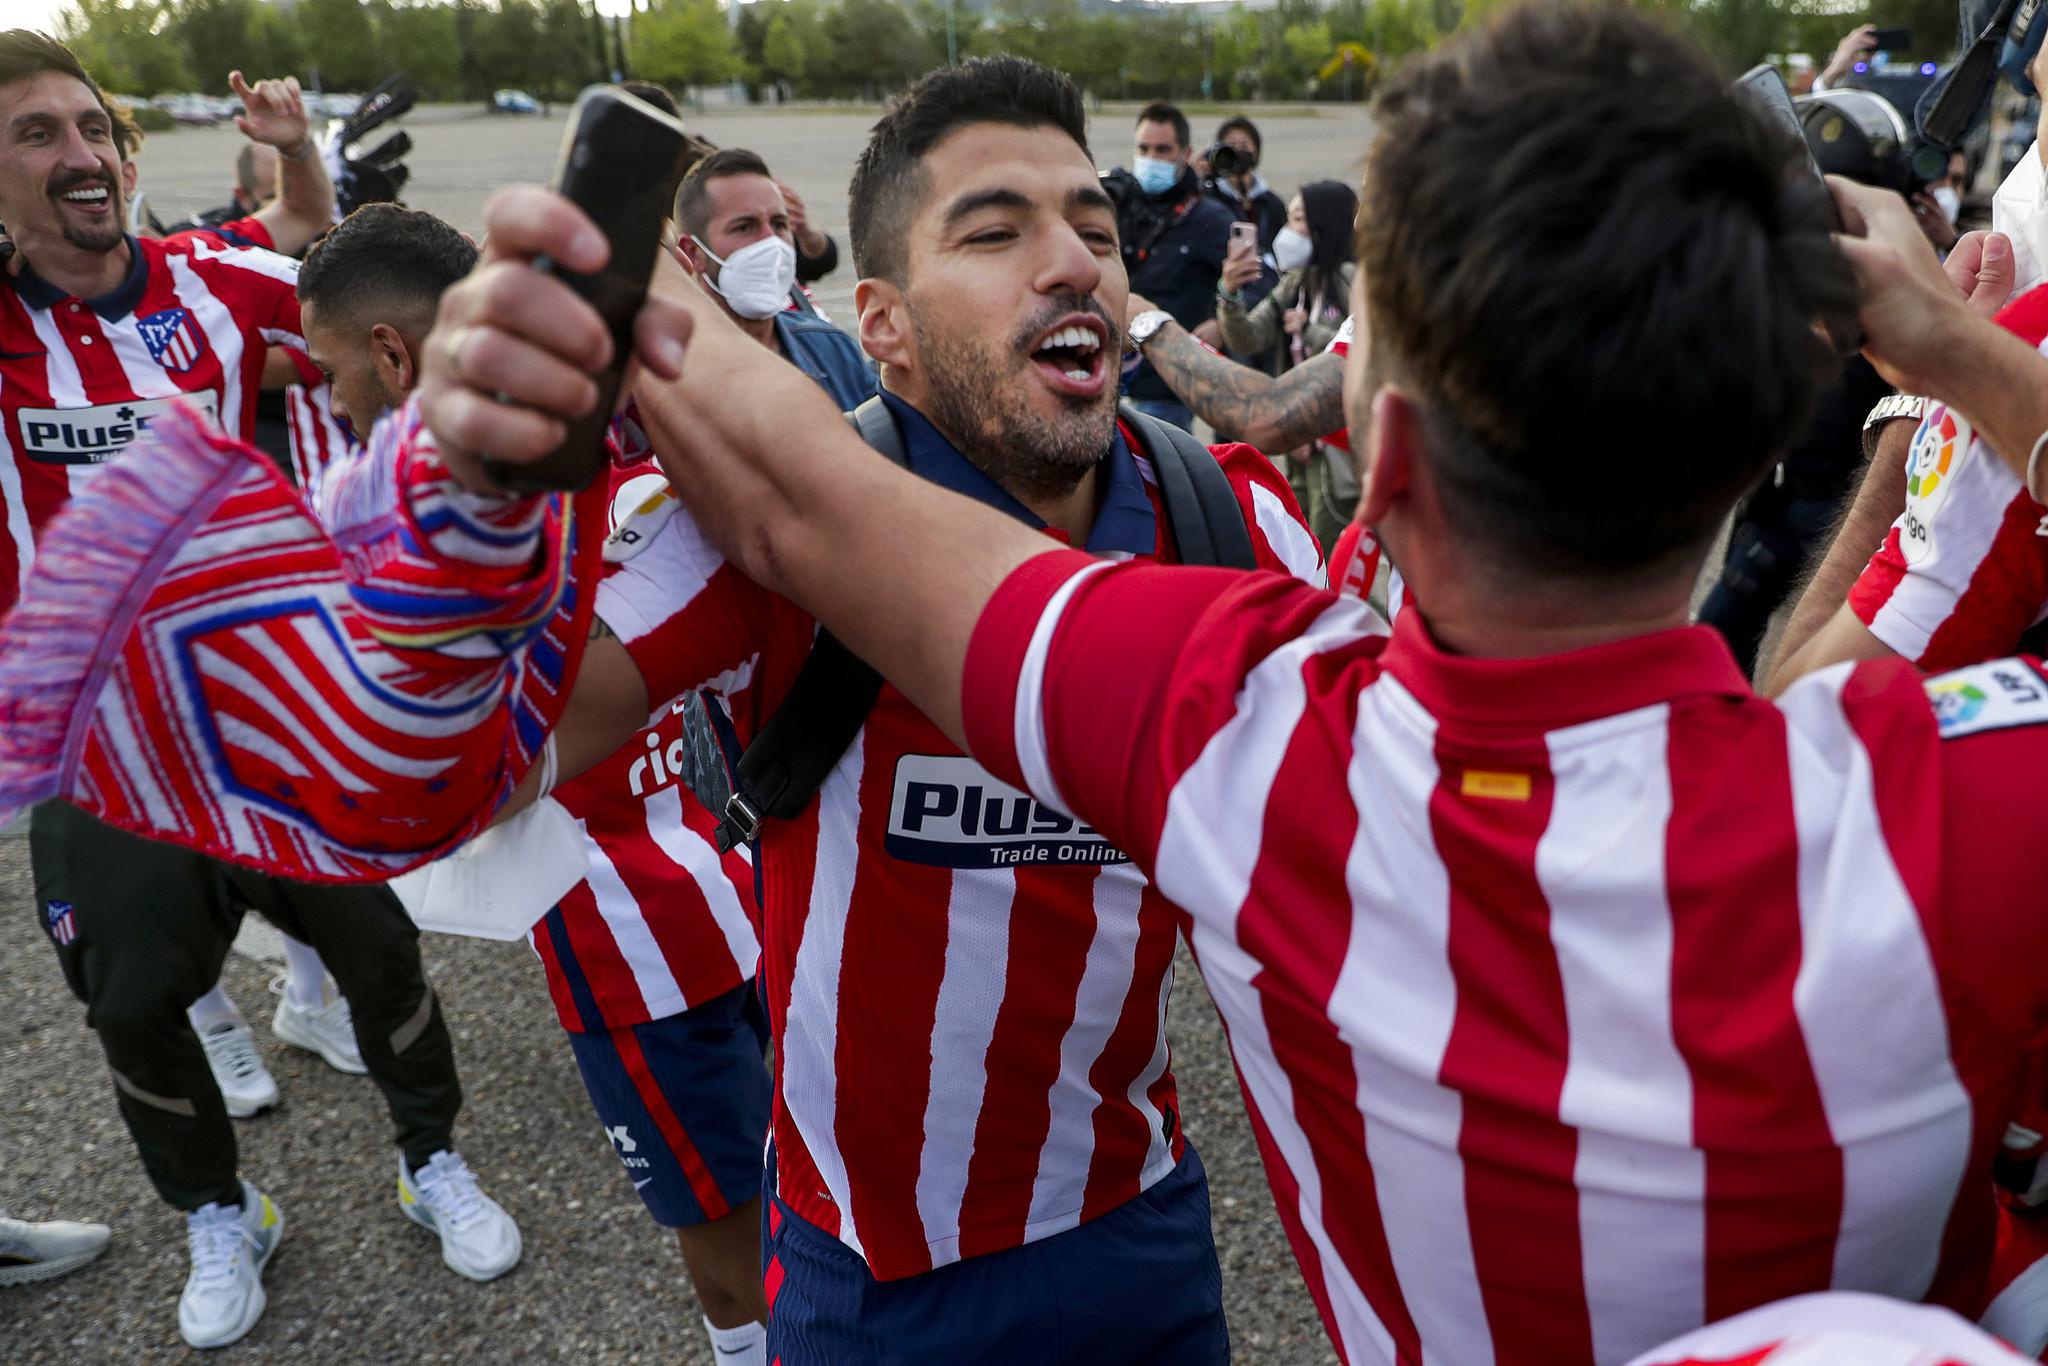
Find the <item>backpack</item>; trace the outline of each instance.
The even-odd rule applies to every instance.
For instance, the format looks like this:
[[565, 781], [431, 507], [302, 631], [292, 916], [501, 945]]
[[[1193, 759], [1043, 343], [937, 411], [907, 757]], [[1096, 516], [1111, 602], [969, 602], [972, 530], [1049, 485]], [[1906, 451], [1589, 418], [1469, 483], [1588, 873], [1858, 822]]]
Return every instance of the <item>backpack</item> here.
[[[689, 786], [710, 811], [721, 817], [717, 844], [722, 854], [742, 842], [753, 843], [764, 820], [793, 818], [802, 812], [858, 734], [879, 695], [882, 677], [822, 627], [786, 699], [742, 753], [724, 706], [694, 694], [684, 722], [693, 733]], [[1142, 453], [1150, 459], [1182, 563], [1246, 569], [1258, 567], [1242, 507], [1215, 456], [1189, 433], [1123, 405], [1118, 409], [1121, 422], [1138, 437]], [[880, 396], [868, 400], [846, 416], [867, 444], [899, 466], [908, 468], [908, 457], [894, 421]]]

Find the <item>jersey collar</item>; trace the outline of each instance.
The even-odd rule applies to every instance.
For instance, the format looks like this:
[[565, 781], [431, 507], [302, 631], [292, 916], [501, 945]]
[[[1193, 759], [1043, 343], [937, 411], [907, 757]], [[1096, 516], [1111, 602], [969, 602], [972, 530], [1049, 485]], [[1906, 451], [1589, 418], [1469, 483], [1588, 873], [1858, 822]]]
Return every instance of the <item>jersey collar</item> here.
[[[936, 484], [997, 509], [1035, 529], [1046, 530], [1045, 523], [951, 445], [922, 413], [886, 389], [881, 396], [898, 425], [912, 472]], [[1142, 556], [1154, 555], [1158, 546], [1156, 515], [1141, 472], [1119, 425], [1100, 470], [1103, 486], [1097, 511], [1084, 549], [1097, 554], [1120, 552]]]
[[[84, 302], [101, 318], [110, 321], [130, 315], [142, 298], [148, 280], [148, 264], [141, 246], [133, 235], [123, 237], [131, 253], [131, 265], [123, 282], [108, 293]], [[25, 266], [12, 283], [18, 296], [30, 309], [47, 312], [72, 297], [34, 273], [32, 267]]]
[[1401, 611], [1381, 662], [1436, 717], [1469, 722], [1554, 729], [1704, 693], [1745, 700], [1755, 695], [1722, 636], [1710, 627], [1692, 626], [1670, 629], [1586, 649], [1531, 659], [1481, 659], [1450, 654], [1435, 642], [1417, 610]]

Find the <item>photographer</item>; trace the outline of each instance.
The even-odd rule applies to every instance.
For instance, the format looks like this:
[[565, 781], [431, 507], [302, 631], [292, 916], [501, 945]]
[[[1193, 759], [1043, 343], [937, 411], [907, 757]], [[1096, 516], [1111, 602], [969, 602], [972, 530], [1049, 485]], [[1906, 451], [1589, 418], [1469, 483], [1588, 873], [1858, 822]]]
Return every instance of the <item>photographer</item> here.
[[1276, 235], [1289, 219], [1289, 206], [1258, 172], [1262, 151], [1262, 138], [1254, 122], [1241, 115], [1228, 119], [1219, 127], [1213, 144], [1200, 159], [1200, 168], [1207, 178], [1204, 189], [1239, 221], [1252, 222], [1258, 227], [1257, 248], [1260, 257], [1271, 253]]
[[[1257, 266], [1234, 253], [1227, 262], [1217, 296], [1216, 319], [1226, 347], [1238, 354], [1270, 356], [1270, 371], [1279, 375], [1328, 350], [1348, 313], [1354, 268], [1352, 238], [1358, 196], [1350, 188], [1333, 180], [1306, 184], [1287, 207], [1287, 218], [1271, 245], [1283, 271], [1275, 289], [1253, 304], [1234, 290], [1248, 288], [1247, 269]], [[1349, 452], [1316, 439], [1288, 449], [1285, 470], [1319, 542], [1328, 553], [1350, 519], [1360, 490]]]
[[[1132, 167], [1105, 172], [1102, 183], [1114, 202], [1123, 261], [1131, 290], [1157, 302], [1157, 309], [1133, 322], [1132, 337], [1137, 343], [1168, 322], [1177, 323], [1211, 346], [1218, 345], [1221, 335], [1214, 321], [1215, 294], [1228, 247], [1232, 214], [1202, 192], [1202, 182], [1191, 164], [1189, 124], [1180, 110], [1170, 104], [1153, 103], [1140, 112], [1136, 123]], [[1194, 422], [1190, 409], [1143, 360], [1126, 376], [1125, 393], [1138, 410], [1186, 429]]]

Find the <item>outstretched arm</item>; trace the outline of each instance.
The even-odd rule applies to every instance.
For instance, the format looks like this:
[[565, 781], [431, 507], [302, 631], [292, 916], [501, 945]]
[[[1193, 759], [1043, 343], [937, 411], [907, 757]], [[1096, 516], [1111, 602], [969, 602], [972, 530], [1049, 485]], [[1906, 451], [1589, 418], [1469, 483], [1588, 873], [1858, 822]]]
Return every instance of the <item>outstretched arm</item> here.
[[[1245, 442], [1269, 453], [1288, 450], [1343, 427], [1343, 357], [1333, 354], [1318, 355], [1276, 377], [1207, 349], [1179, 324], [1167, 323], [1146, 342], [1143, 355], [1167, 386], [1221, 437]], [[1134, 295], [1127, 311], [1133, 316], [1154, 306]]]

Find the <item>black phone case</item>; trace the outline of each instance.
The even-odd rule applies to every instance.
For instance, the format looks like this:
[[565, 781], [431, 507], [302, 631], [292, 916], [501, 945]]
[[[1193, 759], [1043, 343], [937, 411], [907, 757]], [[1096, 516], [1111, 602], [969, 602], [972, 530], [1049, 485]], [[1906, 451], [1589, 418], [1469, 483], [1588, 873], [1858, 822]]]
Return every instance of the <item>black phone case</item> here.
[[564, 142], [554, 187], [591, 217], [610, 243], [611, 255], [605, 268], [593, 275], [570, 271], [543, 256], [536, 267], [560, 279], [599, 311], [611, 332], [614, 348], [612, 365], [593, 376], [600, 389], [599, 401], [589, 413], [572, 423], [562, 444], [541, 461], [520, 465], [485, 459], [484, 470], [501, 487], [517, 492], [580, 491], [591, 483], [606, 463], [604, 438], [632, 346], [633, 322], [643, 302], [682, 171], [687, 139], [681, 123], [617, 88], [593, 87], [578, 99]]

